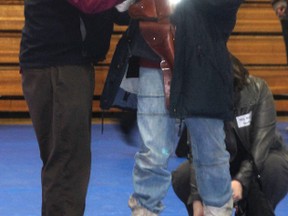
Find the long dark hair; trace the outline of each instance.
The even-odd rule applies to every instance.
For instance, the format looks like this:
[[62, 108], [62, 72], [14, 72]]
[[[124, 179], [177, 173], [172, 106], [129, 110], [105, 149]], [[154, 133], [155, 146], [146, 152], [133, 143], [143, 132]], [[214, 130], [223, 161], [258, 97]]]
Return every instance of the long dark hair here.
[[230, 54], [230, 57], [232, 65], [232, 69], [234, 77], [234, 92], [240, 92], [243, 88], [244, 86], [248, 84], [247, 81], [248, 75], [249, 77], [249, 73], [248, 71], [240, 61], [239, 59], [234, 56], [235, 55]]

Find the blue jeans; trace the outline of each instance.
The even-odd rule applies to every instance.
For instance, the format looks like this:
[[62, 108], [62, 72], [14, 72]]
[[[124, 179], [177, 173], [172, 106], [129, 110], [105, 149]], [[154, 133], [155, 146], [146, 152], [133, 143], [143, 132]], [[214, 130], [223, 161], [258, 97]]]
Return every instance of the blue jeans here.
[[224, 126], [223, 121], [218, 119], [204, 118], [198, 117], [200, 118], [189, 118], [185, 119], [185, 123], [190, 134], [193, 158], [193, 163], [195, 170], [197, 184], [199, 193], [204, 203], [210, 206], [220, 207], [227, 203], [231, 197], [232, 193], [231, 186], [231, 177], [229, 167], [229, 163], [230, 155], [228, 151], [226, 151]]
[[[135, 197], [139, 204], [144, 207], [153, 212], [158, 213], [162, 211], [164, 207], [162, 201], [167, 192], [171, 182], [171, 174], [167, 167], [170, 156], [174, 154], [175, 146], [177, 143], [177, 138], [176, 119], [170, 117], [165, 105], [162, 70], [150, 68], [140, 68], [139, 80], [137, 120], [142, 143], [140, 149], [135, 156], [135, 163], [133, 172], [134, 192], [133, 197]], [[231, 198], [231, 180], [229, 170], [229, 154], [225, 149], [223, 125], [222, 120], [198, 118], [190, 118], [185, 120], [188, 129], [192, 136], [193, 148], [195, 160], [195, 167], [200, 193], [206, 205], [222, 206]]]

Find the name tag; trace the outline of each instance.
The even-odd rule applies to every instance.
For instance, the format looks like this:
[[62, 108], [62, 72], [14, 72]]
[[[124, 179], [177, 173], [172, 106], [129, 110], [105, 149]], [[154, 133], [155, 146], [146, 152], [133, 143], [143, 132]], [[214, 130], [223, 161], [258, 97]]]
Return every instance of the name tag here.
[[250, 125], [251, 124], [252, 116], [252, 111], [247, 114], [241, 115], [242, 116], [237, 116], [236, 119], [238, 127], [239, 128], [246, 127]]

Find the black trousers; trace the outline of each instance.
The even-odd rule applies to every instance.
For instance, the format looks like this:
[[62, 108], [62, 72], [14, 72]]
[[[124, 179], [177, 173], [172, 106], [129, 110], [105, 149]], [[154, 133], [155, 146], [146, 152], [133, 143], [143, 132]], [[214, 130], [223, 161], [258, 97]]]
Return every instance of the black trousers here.
[[41, 69], [31, 69], [22, 71], [22, 84], [24, 96], [27, 102], [34, 129], [35, 129], [37, 139], [43, 164], [41, 176], [42, 182], [42, 216], [81, 216], [84, 214], [85, 202], [90, 175], [91, 159], [90, 142], [91, 144], [91, 127], [92, 105], [95, 80], [93, 67], [89, 65], [83, 66], [69, 66], [53, 67]]
[[[282, 152], [275, 151], [269, 154], [267, 159], [266, 159], [263, 171], [261, 173], [262, 189], [263, 195], [261, 198], [259, 195], [260, 190], [256, 183], [257, 182], [252, 183], [246, 199], [247, 204], [246, 209], [246, 216], [259, 216], [274, 215], [274, 210], [279, 202], [285, 197], [288, 191], [288, 165], [287, 156]], [[193, 171], [193, 165], [191, 169], [191, 165], [188, 160], [187, 160], [178, 167], [172, 174], [172, 186], [176, 194], [186, 207], [188, 212], [188, 216], [193, 216], [193, 209], [191, 205], [194, 200], [201, 200], [193, 192], [192, 195], [190, 191], [191, 186], [195, 187], [196, 183], [196, 179], [195, 174]]]

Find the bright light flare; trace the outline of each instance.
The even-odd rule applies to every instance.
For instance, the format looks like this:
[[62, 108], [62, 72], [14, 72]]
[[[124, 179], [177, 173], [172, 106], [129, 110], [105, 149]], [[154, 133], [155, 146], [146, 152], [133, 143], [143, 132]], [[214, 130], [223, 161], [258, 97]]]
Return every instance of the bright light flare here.
[[182, 0], [169, 0], [169, 2], [171, 5], [175, 5], [181, 1]]

